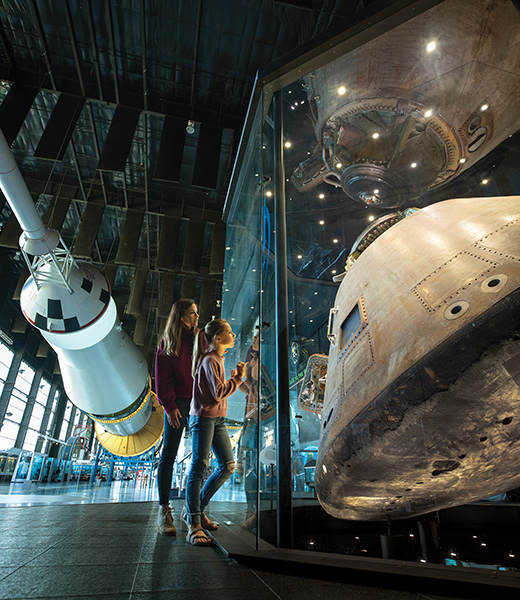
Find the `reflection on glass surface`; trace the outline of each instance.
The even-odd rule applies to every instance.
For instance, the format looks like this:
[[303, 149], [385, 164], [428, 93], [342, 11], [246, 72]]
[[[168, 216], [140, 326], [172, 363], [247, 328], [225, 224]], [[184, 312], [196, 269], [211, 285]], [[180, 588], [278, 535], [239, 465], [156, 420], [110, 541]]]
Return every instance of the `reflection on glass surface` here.
[[[472, 418], [482, 427], [499, 425], [500, 433], [480, 435], [471, 448], [483, 459], [482, 474], [499, 460], [491, 448], [508, 438], [516, 457], [520, 451], [520, 419], [512, 405], [485, 421], [490, 412], [476, 410], [476, 389], [456, 397], [438, 421], [419, 415], [427, 410], [417, 399], [418, 413], [402, 426], [414, 434], [407, 441], [399, 437], [405, 409], [415, 398], [401, 380], [385, 379], [407, 354], [414, 367], [440, 344], [428, 345], [439, 332], [456, 331], [453, 323], [470, 317], [477, 304], [505, 291], [505, 281], [520, 280], [517, 246], [520, 235], [513, 201], [510, 226], [503, 220], [505, 235], [494, 247], [488, 238], [499, 239], [484, 221], [499, 212], [500, 197], [520, 194], [518, 151], [520, 140], [520, 13], [513, 2], [448, 0], [320, 68], [310, 69], [283, 89], [286, 232], [274, 232], [274, 143], [272, 112], [261, 106], [255, 118], [262, 118], [243, 174], [242, 191], [236, 192], [228, 225], [234, 248], [235, 283], [227, 286], [225, 302], [240, 303], [244, 314], [242, 356], [259, 330], [259, 408], [254, 433], [260, 442], [256, 476], [260, 501], [260, 536], [273, 542], [269, 526], [277, 493], [274, 412], [277, 295], [275, 289], [273, 244], [276, 235], [286, 235], [287, 256], [293, 505], [306, 515], [305, 528], [295, 528], [294, 547], [375, 557], [385, 556], [381, 539], [390, 529], [400, 538], [401, 558], [463, 565], [496, 564], [508, 569], [520, 569], [520, 561], [503, 546], [486, 550], [441, 522], [442, 546], [433, 550], [422, 543], [437, 526], [435, 490], [425, 502], [425, 522], [407, 518], [421, 497], [422, 476], [396, 491], [406, 477], [406, 457], [425, 468], [430, 479], [458, 490], [468, 461], [463, 450], [452, 456], [458, 434], [445, 433], [459, 420], [469, 430]], [[509, 481], [495, 497], [459, 495], [451, 506], [478, 499], [488, 503], [473, 507], [478, 520], [493, 519], [493, 503], [518, 499], [519, 473], [515, 461]], [[320, 500], [334, 488], [339, 503], [351, 494], [362, 513], [331, 511], [336, 519], [324, 513], [315, 495], [321, 481], [327, 481]], [[408, 224], [424, 222], [419, 210], [451, 198], [463, 198], [462, 208], [439, 218], [437, 225], [414, 227]], [[456, 358], [433, 368], [425, 362], [420, 370], [420, 394], [458, 368]], [[334, 357], [328, 367], [326, 400], [322, 417], [319, 408], [323, 371], [322, 356]], [[374, 448], [380, 449], [381, 470], [388, 468], [388, 477], [379, 487], [368, 479], [378, 466]], [[338, 348], [334, 355], [327, 334], [330, 310], [341, 306], [333, 326]], [[262, 276], [251, 280], [246, 278], [248, 256], [255, 252]], [[430, 250], [444, 258], [417, 273], [407, 265], [426, 265]], [[261, 295], [255, 319], [245, 313], [255, 292]], [[499, 273], [509, 252], [512, 258], [516, 275]], [[463, 246], [449, 238], [459, 229], [473, 241]], [[461, 506], [454, 519], [467, 525], [474, 518]], [[434, 332], [417, 324], [437, 317], [442, 325]], [[504, 336], [518, 336], [518, 319], [511, 318]], [[386, 406], [378, 403], [379, 394], [388, 393], [396, 391]], [[471, 343], [461, 346], [459, 356], [469, 357]], [[517, 389], [509, 380], [513, 402], [520, 402]], [[392, 343], [385, 345], [387, 327], [393, 328]], [[350, 454], [336, 451], [346, 439]], [[465, 300], [466, 291], [476, 288], [475, 299]], [[397, 505], [404, 510], [386, 523]], [[355, 462], [355, 474], [351, 481], [346, 474]], [[324, 456], [324, 437], [332, 453]], [[380, 442], [394, 434], [395, 444]], [[367, 455], [375, 459], [371, 465], [362, 462]], [[244, 441], [243, 454], [247, 457], [249, 443]], [[378, 377], [368, 380], [378, 365]], [[306, 374], [309, 361], [316, 367]], [[246, 181], [257, 193], [247, 191]]]
[[[520, 126], [518, 107], [520, 60], [517, 52], [505, 47], [517, 36], [518, 14], [513, 2], [495, 4], [490, 0], [449, 0], [304, 77], [303, 81], [316, 137], [305, 142], [310, 154], [292, 172], [292, 181], [300, 191], [308, 190], [322, 182], [341, 188], [351, 199], [370, 206], [398, 207], [407, 206], [425, 192], [458, 176], [484, 157]], [[428, 41], [432, 34], [436, 36], [436, 42]], [[487, 35], [481, 38], [484, 27]]]

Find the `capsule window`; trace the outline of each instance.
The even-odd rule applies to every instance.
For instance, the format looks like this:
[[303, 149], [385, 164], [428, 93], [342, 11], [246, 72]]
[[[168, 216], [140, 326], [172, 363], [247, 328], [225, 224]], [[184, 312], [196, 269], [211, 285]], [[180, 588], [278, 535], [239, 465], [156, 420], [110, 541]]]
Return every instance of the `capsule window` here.
[[469, 303], [463, 300], [459, 300], [451, 304], [445, 309], [444, 316], [447, 320], [453, 320], [458, 318], [464, 315], [468, 311], [469, 307]]
[[326, 419], [324, 420], [323, 425], [323, 429], [325, 429], [328, 423], [329, 423], [333, 413], [334, 408], [333, 406], [330, 410], [328, 415]]
[[352, 339], [361, 326], [361, 315], [358, 303], [356, 305], [345, 319], [341, 325], [341, 347], [345, 347]]
[[505, 274], [496, 274], [486, 279], [481, 285], [481, 291], [485, 293], [495, 293], [499, 291], [507, 284], [508, 278]]

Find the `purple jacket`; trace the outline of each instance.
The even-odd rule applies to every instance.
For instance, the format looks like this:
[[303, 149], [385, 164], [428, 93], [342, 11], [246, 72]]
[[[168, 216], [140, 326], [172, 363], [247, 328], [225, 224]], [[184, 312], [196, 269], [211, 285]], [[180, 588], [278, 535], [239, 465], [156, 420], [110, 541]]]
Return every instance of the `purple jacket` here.
[[163, 344], [162, 339], [157, 351], [155, 361], [155, 385], [158, 401], [163, 407], [168, 414], [177, 408], [176, 397], [185, 398], [192, 398], [193, 378], [191, 374], [192, 364], [192, 352], [194, 336], [194, 329], [189, 330], [183, 329], [182, 332], [181, 345], [178, 356], [162, 354]]

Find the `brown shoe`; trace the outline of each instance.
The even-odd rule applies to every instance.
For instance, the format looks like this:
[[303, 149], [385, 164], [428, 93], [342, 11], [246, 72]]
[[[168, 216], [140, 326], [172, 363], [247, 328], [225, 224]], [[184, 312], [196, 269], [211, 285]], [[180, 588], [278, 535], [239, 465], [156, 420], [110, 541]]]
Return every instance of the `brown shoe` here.
[[159, 512], [157, 520], [158, 532], [163, 535], [176, 535], [176, 529], [173, 523], [171, 512], [171, 509], [169, 505], [159, 506]]

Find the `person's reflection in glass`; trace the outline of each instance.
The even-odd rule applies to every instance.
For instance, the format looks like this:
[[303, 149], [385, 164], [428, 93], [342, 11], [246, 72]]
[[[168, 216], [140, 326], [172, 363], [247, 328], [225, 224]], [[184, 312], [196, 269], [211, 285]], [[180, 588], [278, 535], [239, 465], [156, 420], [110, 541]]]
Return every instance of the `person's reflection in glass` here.
[[246, 396], [246, 404], [243, 429], [239, 444], [237, 472], [243, 477], [247, 508], [245, 520], [242, 527], [246, 529], [252, 530], [256, 527], [257, 517], [257, 476], [256, 469], [258, 446], [258, 417], [257, 413], [259, 393], [259, 331], [254, 336], [246, 355], [246, 375], [240, 389]]

